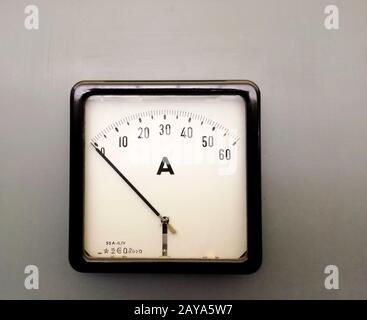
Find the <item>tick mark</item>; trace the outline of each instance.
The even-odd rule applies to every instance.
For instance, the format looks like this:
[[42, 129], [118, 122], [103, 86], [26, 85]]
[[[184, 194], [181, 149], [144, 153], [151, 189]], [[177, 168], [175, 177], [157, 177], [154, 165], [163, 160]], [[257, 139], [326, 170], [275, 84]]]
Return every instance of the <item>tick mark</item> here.
[[191, 122], [191, 116], [188, 120], [188, 122]]
[[127, 124], [128, 125], [130, 125], [128, 121]]
[[213, 128], [212, 126], [212, 131], [216, 130], [215, 129], [215, 125]]
[[205, 121], [201, 121], [201, 125], [203, 125], [203, 122]]
[[103, 133], [104, 138], [106, 138], [108, 137], [104, 134]]
[[176, 119], [178, 119], [178, 115], [176, 115]]
[[97, 148], [98, 146], [98, 145], [95, 141], [94, 144]]
[[163, 120], [166, 120], [166, 116], [165, 113], [163, 118], [165, 119]]
[[139, 120], [140, 124], [142, 121], [142, 119], [140, 117]]
[[117, 127], [116, 126], [115, 129], [118, 133], [119, 131]]

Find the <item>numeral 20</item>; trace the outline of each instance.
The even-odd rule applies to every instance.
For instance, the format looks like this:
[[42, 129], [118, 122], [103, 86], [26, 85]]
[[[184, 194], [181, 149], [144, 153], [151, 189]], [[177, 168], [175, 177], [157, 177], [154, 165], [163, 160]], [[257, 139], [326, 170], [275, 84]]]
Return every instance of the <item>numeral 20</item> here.
[[139, 133], [138, 138], [140, 139], [145, 138], [145, 139], [149, 138], [149, 128], [147, 127], [141, 128], [143, 127], [139, 127], [138, 129]]

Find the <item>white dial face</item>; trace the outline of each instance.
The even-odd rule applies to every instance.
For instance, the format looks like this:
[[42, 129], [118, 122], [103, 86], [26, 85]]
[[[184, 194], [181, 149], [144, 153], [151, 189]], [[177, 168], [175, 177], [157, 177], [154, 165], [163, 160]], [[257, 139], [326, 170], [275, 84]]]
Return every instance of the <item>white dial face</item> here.
[[239, 95], [118, 95], [90, 96], [86, 101], [85, 116], [85, 170], [84, 193], [84, 246], [85, 258], [97, 261], [143, 259], [188, 259], [204, 261], [244, 259], [247, 249], [246, 147], [246, 126], [245, 101]]

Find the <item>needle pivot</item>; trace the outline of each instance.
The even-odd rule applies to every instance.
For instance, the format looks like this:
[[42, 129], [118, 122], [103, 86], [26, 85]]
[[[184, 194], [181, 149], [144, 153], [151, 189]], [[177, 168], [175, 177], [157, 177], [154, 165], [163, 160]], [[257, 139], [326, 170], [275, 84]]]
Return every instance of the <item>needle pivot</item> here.
[[168, 237], [167, 232], [168, 228], [169, 218], [165, 216], [163, 217], [161, 217], [162, 229], [162, 255], [163, 257], [167, 257], [168, 253]]

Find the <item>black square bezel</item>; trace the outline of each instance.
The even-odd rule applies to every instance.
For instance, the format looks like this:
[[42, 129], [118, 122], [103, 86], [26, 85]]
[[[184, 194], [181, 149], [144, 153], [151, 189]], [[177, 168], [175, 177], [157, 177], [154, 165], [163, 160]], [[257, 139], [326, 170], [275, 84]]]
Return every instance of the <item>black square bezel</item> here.
[[[139, 272], [152, 273], [165, 272], [188, 273], [226, 273], [230, 274], [243, 273], [253, 273], [260, 267], [262, 260], [261, 194], [260, 99], [260, 90], [254, 82], [243, 80], [227, 80], [225, 81], [82, 81], [75, 84], [71, 90], [70, 103], [70, 166], [69, 227], [69, 262], [74, 269], [81, 272]], [[232, 261], [194, 262], [161, 260], [145, 262], [141, 261], [113, 261], [103, 262], [89, 261], [84, 258], [83, 243], [84, 187], [84, 127], [85, 105], [86, 99], [94, 95], [239, 95], [245, 100], [246, 112], [246, 147], [247, 191], [247, 259], [243, 261]]]

